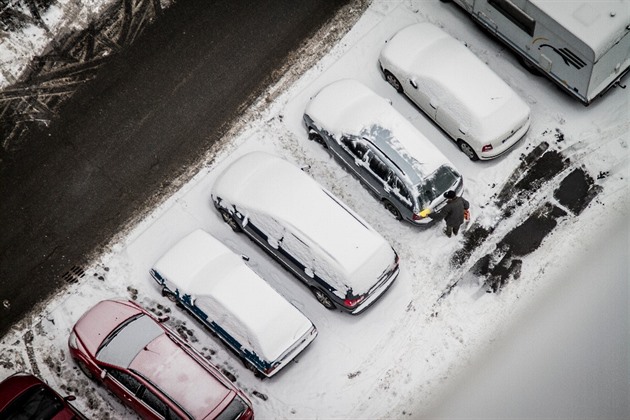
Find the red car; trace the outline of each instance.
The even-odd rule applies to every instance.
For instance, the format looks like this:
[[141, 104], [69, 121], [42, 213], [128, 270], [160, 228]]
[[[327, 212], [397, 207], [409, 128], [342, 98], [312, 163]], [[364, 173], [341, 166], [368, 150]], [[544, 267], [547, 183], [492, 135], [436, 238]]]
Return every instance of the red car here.
[[76, 323], [68, 341], [71, 355], [83, 372], [89, 377], [100, 381], [140, 416], [147, 419], [254, 419], [251, 403], [245, 395], [191, 346], [162, 324], [166, 319], [155, 319], [150, 313], [131, 301], [106, 300], [99, 303], [85, 313]]
[[63, 398], [45, 383], [38, 378], [28, 373], [17, 373], [0, 382], [0, 419], [22, 419], [55, 420], [86, 419], [85, 417], [67, 402], [74, 400], [74, 395]]

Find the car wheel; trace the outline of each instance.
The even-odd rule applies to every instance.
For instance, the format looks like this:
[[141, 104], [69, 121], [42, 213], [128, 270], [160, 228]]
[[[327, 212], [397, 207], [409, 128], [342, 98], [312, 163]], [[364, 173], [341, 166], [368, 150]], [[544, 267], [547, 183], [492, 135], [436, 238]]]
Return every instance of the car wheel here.
[[401, 84], [397, 78], [390, 72], [386, 70], [384, 70], [384, 74], [387, 81], [397, 92], [402, 93], [403, 89]]
[[335, 309], [335, 305], [332, 301], [328, 295], [321, 290], [315, 287], [312, 287], [311, 290], [320, 304], [321, 304], [326, 308], [330, 310]]
[[242, 359], [243, 362], [246, 368], [252, 372], [256, 378], [262, 379], [266, 377], [252, 364], [252, 363], [245, 359]]
[[238, 233], [242, 231], [242, 229], [240, 226], [230, 213], [223, 209], [219, 209], [219, 211], [221, 215], [223, 220], [233, 231]]
[[463, 141], [464, 140], [458, 140], [458, 145], [460, 149], [470, 160], [475, 161], [479, 160], [479, 158], [476, 153], [469, 144]]
[[537, 67], [528, 60], [525, 58], [519, 56], [518, 60], [525, 69], [531, 74], [537, 76], [542, 76], [542, 74], [539, 69], [538, 67]]
[[77, 363], [79, 368], [85, 375], [88, 379], [93, 380], [94, 380], [94, 375], [89, 369], [86, 364], [82, 360], [78, 360]]
[[169, 300], [174, 303], [178, 303], [178, 300], [176, 294], [166, 288], [163, 288], [162, 291], [162, 296], [166, 297]]
[[320, 134], [316, 132], [312, 129], [310, 129], [308, 139], [314, 141], [319, 144], [326, 149], [329, 147], [327, 145]]
[[383, 200], [383, 203], [385, 207], [396, 219], [397, 220], [401, 220], [402, 217], [400, 212], [391, 202], [387, 200]]

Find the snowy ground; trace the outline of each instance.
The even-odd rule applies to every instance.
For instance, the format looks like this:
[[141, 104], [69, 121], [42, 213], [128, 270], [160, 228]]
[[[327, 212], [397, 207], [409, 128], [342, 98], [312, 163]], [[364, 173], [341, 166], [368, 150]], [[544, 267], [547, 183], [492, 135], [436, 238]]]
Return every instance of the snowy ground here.
[[[514, 327], [522, 312], [537, 306], [550, 293], [564, 283], [571, 267], [584, 265], [586, 250], [595, 260], [605, 252], [597, 232], [625, 231], [625, 247], [616, 258], [628, 257], [629, 173], [628, 131], [630, 127], [627, 91], [616, 88], [587, 108], [560, 92], [547, 80], [534, 77], [519, 66], [512, 55], [477, 29], [455, 5], [432, 1], [375, 1], [342, 41], [332, 51], [266, 108], [260, 106], [236, 136], [226, 139], [221, 150], [208, 152], [208, 163], [198, 175], [119, 242], [76, 283], [50, 301], [43, 313], [35, 313], [0, 340], [0, 379], [17, 370], [34, 371], [54, 387], [77, 395], [77, 406], [95, 418], [120, 418], [132, 415], [103, 389], [89, 383], [68, 358], [66, 339], [71, 326], [86, 309], [102, 299], [118, 296], [133, 298], [149, 308], [168, 307], [171, 326], [186, 334], [211, 361], [233, 375], [254, 403], [256, 418], [417, 418], [429, 415], [467, 416], [466, 406], [456, 413], [433, 407], [480, 362], [496, 341]], [[309, 166], [310, 175], [345, 201], [390, 241], [401, 257], [402, 274], [385, 296], [367, 312], [355, 317], [323, 309], [305, 288], [243, 236], [235, 235], [222, 221], [209, 202], [214, 179], [227, 164], [251, 150], [268, 150], [302, 166]], [[395, 220], [315, 142], [309, 142], [300, 120], [308, 98], [328, 83], [346, 77], [359, 79], [388, 99], [453, 162], [465, 177], [465, 195], [472, 203], [473, 222], [492, 231], [460, 266], [451, 264], [452, 255], [463, 247], [463, 238], [447, 239], [438, 227], [419, 229]], [[319, 329], [319, 336], [297, 360], [271, 380], [259, 381], [217, 341], [205, 333], [198, 324], [161, 297], [147, 270], [172, 244], [197, 227], [210, 232], [236, 252], [250, 256], [248, 265], [308, 316]], [[532, 109], [532, 125], [525, 139], [506, 156], [490, 162], [472, 163], [421, 113], [382, 79], [376, 60], [382, 44], [398, 29], [416, 21], [432, 21], [463, 42], [523, 97]], [[567, 210], [536, 251], [523, 256], [519, 279], [512, 278], [498, 293], [486, 293], [482, 281], [470, 272], [476, 260], [495, 251], [496, 244], [547, 202], [563, 208], [552, 195], [564, 176], [576, 167], [585, 170], [602, 190], [579, 216]], [[527, 195], [525, 202], [506, 215], [494, 199], [526, 155], [543, 142], [569, 162], [556, 176]], [[628, 412], [627, 340], [600, 343], [602, 349], [625, 344], [617, 373], [604, 386], [626, 385], [625, 393], [598, 417], [625, 417]], [[611, 320], [610, 333], [628, 338], [628, 316]], [[579, 302], [589, 304], [592, 294], [588, 287], [578, 288]], [[619, 291], [627, 291], [627, 263], [610, 275], [626, 277]], [[483, 411], [470, 415], [487, 416]]]

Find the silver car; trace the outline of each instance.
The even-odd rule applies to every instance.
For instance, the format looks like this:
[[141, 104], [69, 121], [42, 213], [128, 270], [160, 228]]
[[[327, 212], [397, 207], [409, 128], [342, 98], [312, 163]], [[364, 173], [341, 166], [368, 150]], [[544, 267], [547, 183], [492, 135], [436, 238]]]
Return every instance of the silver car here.
[[405, 220], [417, 225], [430, 223], [430, 219], [422, 217], [421, 213], [428, 208], [438, 212], [446, 203], [443, 193], [454, 189], [459, 195], [463, 188], [463, 178], [445, 156], [408, 121], [393, 108], [388, 100], [384, 99], [357, 80], [343, 79], [324, 87], [308, 104], [303, 118], [310, 138], [322, 144], [344, 166], [350, 170], [383, 204], [398, 220]]
[[484, 63], [461, 43], [439, 28], [429, 23], [424, 22], [409, 26], [401, 30], [390, 39], [380, 53], [379, 62], [385, 78], [397, 91], [406, 95], [429, 117], [445, 131], [471, 160], [483, 160], [495, 158], [509, 151], [526, 133], [530, 126], [530, 110], [528, 105], [498, 76]]

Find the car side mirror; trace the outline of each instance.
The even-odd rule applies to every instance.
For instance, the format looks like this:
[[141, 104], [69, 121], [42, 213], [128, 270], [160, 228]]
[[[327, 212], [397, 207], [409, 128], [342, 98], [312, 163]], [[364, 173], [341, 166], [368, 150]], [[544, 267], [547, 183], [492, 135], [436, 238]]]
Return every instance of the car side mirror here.
[[69, 402], [77, 400], [75, 399], [77, 398], [73, 395], [69, 395], [64, 398], [64, 401]]
[[248, 261], [251, 259], [246, 255], [241, 255], [241, 257], [244, 261]]
[[156, 318], [159, 323], [163, 323], [169, 320], [171, 318], [167, 315], [161, 315]]
[[105, 379], [107, 375], [107, 371], [104, 369], [103, 369], [100, 374], [100, 378], [103, 379]]
[[409, 80], [410, 85], [415, 89], [419, 88], [418, 87], [417, 83], [413, 80]]

